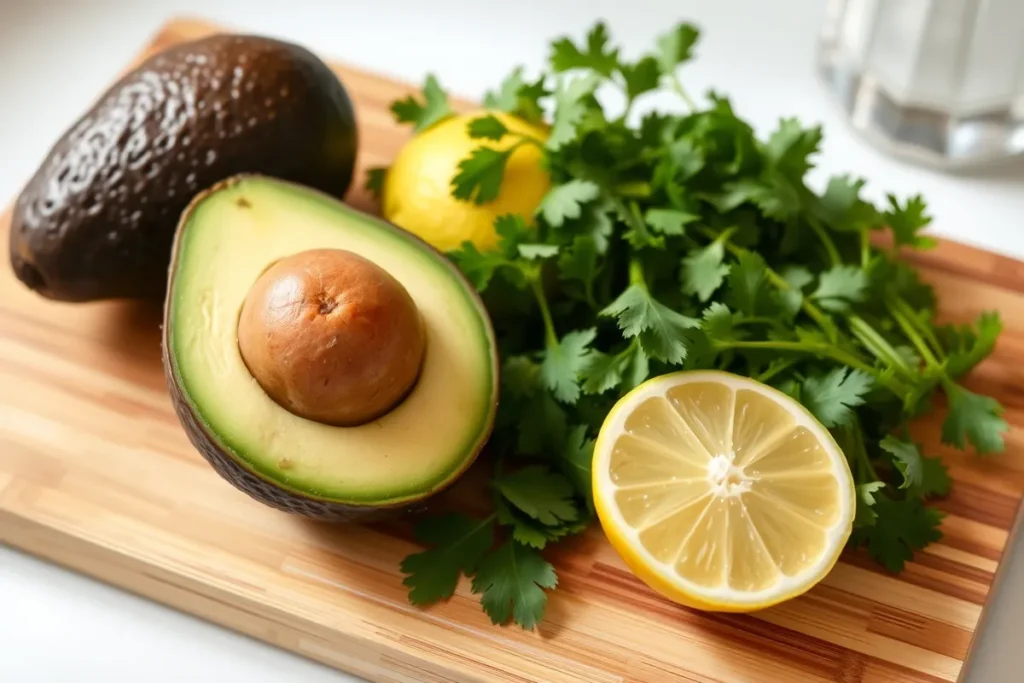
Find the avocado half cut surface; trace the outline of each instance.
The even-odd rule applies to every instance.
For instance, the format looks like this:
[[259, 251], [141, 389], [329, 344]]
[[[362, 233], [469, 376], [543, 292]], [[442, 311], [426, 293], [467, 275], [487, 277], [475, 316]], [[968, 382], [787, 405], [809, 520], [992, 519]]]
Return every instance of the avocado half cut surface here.
[[[182, 217], [173, 246], [163, 332], [164, 369], [175, 408], [190, 440], [221, 476], [252, 497], [273, 507], [319, 519], [340, 521], [382, 518], [422, 506], [422, 501], [449, 485], [473, 462], [492, 431], [498, 396], [498, 360], [492, 324], [474, 289], [444, 256], [408, 232], [307, 186], [262, 176], [234, 176], [196, 197]], [[345, 409], [376, 405], [357, 422], [337, 424], [318, 415], [331, 415], [328, 400], [341, 401]], [[309, 407], [320, 410], [316, 419], [302, 416]], [[390, 387], [392, 397], [381, 403], [382, 387]], [[414, 377], [408, 372], [408, 362], [417, 363]], [[387, 382], [411, 383], [396, 390]]]

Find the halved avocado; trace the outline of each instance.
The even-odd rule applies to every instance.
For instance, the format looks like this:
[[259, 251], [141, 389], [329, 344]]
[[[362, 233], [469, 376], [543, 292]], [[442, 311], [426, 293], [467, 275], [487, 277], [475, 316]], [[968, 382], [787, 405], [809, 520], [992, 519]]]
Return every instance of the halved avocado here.
[[233, 177], [198, 196], [182, 216], [173, 247], [163, 333], [164, 369], [177, 414], [193, 444], [221, 476], [261, 503], [321, 520], [377, 519], [422, 506], [423, 501], [452, 483], [472, 463], [492, 431], [498, 397], [498, 359], [490, 319], [471, 285], [444, 256], [408, 232], [308, 187], [262, 176]]

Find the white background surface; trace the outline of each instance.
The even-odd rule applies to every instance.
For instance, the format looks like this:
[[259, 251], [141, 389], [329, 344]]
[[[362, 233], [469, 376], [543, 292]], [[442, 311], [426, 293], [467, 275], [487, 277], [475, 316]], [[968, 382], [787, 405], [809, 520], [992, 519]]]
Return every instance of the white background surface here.
[[[813, 74], [814, 41], [825, 8], [821, 0], [642, 0], [590, 2], [555, 0], [490, 3], [479, 0], [275, 0], [211, 0], [176, 3], [162, 0], [0, 0], [0, 198], [12, 198], [57, 138], [167, 18], [185, 13], [301, 42], [321, 54], [390, 75], [420, 81], [428, 70], [436, 72], [450, 91], [477, 98], [518, 62], [536, 70], [546, 56], [549, 39], [565, 32], [580, 35], [597, 18], [604, 18], [629, 55], [650, 46], [655, 35], [682, 17], [696, 21], [704, 31], [697, 62], [683, 76], [694, 94], [713, 87], [730, 95], [739, 112], [763, 132], [785, 114], [823, 123], [826, 136], [818, 163], [822, 173], [849, 172], [867, 177], [870, 194], [923, 192], [935, 217], [934, 232], [1024, 259], [1024, 235], [1019, 224], [1024, 211], [1024, 167], [973, 176], [945, 175], [892, 161], [861, 142], [848, 129]], [[0, 681], [15, 683], [68, 682], [275, 681], [336, 682], [352, 678], [0, 547]], [[1024, 650], [1013, 636], [1024, 619], [1024, 544], [1019, 544], [978, 650], [971, 683], [1019, 683], [1024, 669]]]

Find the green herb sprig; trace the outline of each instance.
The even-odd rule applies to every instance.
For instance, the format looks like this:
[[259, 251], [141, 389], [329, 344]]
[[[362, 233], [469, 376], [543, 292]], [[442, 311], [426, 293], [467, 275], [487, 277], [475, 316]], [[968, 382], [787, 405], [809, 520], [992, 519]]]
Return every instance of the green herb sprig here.
[[[531, 628], [543, 618], [547, 590], [558, 583], [554, 569], [539, 552], [548, 545], [585, 528], [592, 517], [590, 465], [594, 437], [613, 402], [648, 377], [678, 369], [720, 369], [756, 378], [794, 396], [831, 430], [847, 457], [857, 485], [858, 503], [852, 546], [861, 546], [888, 570], [899, 572], [916, 551], [939, 539], [941, 514], [924, 503], [951, 487], [946, 467], [909, 438], [908, 423], [928, 410], [937, 391], [944, 392], [950, 409], [940, 432], [944, 443], [983, 454], [1001, 451], [1007, 426], [998, 402], [965, 389], [958, 380], [991, 352], [1002, 327], [997, 312], [985, 312], [974, 325], [937, 326], [935, 294], [898, 255], [898, 249], [928, 249], [936, 243], [921, 232], [931, 222], [922, 197], [896, 198], [879, 207], [862, 196], [865, 180], [835, 175], [819, 193], [805, 183], [823, 132], [787, 118], [761, 140], [722, 95], [711, 92], [700, 102], [686, 91], [678, 72], [693, 56], [700, 31], [684, 22], [658, 38], [654, 50], [630, 62], [611, 44], [606, 26], [598, 22], [579, 45], [567, 36], [552, 42], [548, 71], [530, 82], [518, 67], [484, 100], [487, 107], [551, 126], [547, 141], [521, 136], [513, 144], [539, 146], [554, 185], [533, 216], [503, 215], [494, 224], [500, 239], [497, 249], [483, 253], [469, 243], [448, 255], [484, 295], [498, 335], [503, 375], [499, 413], [492, 442], [500, 453], [493, 483], [494, 513], [482, 520], [459, 514], [421, 520], [414, 532], [428, 548], [404, 560], [411, 602], [423, 604], [450, 597], [460, 576], [466, 574], [491, 620]], [[452, 195], [460, 201], [486, 203], [498, 195], [511, 150], [497, 151], [486, 144], [512, 134], [493, 114], [471, 120], [467, 134], [481, 142], [451, 180]], [[428, 78], [422, 103], [410, 97], [394, 105], [398, 119], [422, 130], [452, 114], [436, 78]], [[677, 94], [684, 113], [653, 112], [632, 123], [633, 107], [645, 94], [665, 88]], [[626, 104], [614, 114], [598, 98], [601, 88], [619, 89]], [[878, 247], [872, 236], [887, 232], [891, 247]], [[374, 169], [368, 181], [379, 188], [384, 169]]]

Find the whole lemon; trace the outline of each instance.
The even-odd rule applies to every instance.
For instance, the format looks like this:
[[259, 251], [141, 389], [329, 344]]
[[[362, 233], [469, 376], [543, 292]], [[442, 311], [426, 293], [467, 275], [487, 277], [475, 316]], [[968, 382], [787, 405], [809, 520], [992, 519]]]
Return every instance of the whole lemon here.
[[527, 135], [545, 141], [548, 130], [505, 113], [480, 110], [450, 117], [419, 133], [403, 146], [385, 178], [382, 195], [382, 212], [386, 219], [413, 233], [443, 252], [457, 249], [465, 241], [471, 241], [482, 251], [493, 248], [498, 240], [493, 226], [495, 218], [506, 213], [518, 213], [529, 219], [551, 186], [549, 176], [542, 164], [542, 151], [532, 144], [524, 144], [513, 152], [507, 162], [499, 194], [494, 200], [483, 204], [457, 199], [452, 196], [451, 180], [459, 171], [459, 163], [470, 156], [477, 147], [485, 146], [504, 151], [520, 140], [516, 135], [506, 135], [499, 141], [471, 138], [468, 133], [468, 122], [488, 114], [495, 116], [512, 134]]

